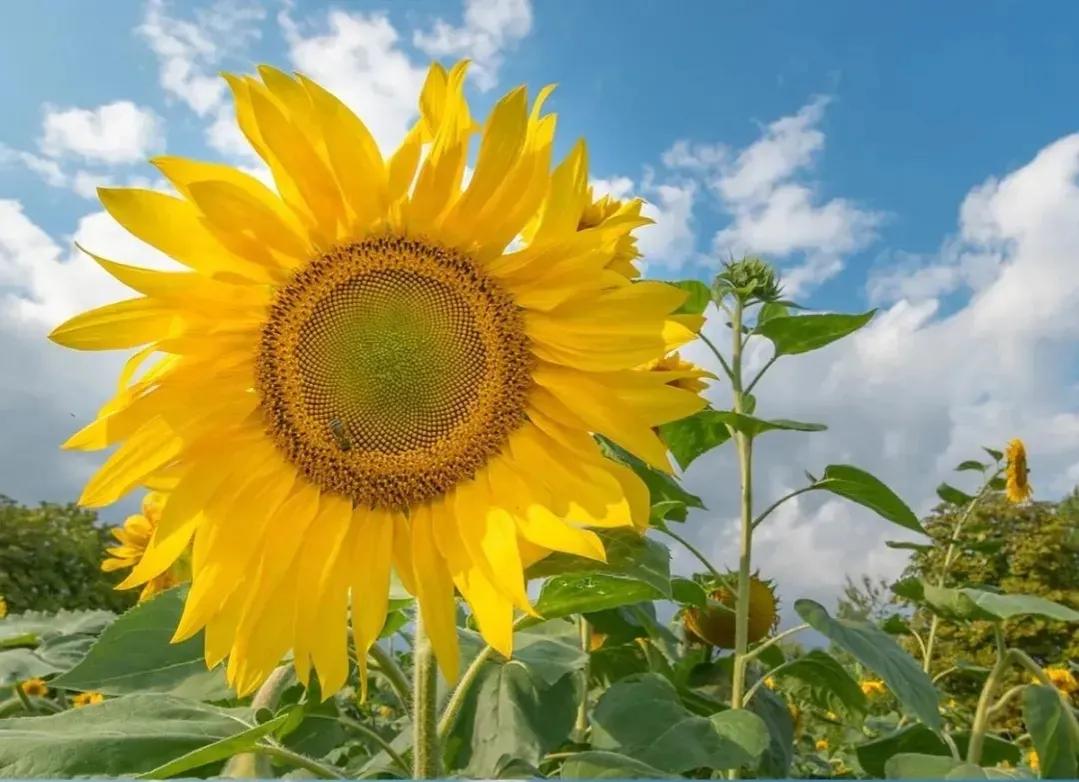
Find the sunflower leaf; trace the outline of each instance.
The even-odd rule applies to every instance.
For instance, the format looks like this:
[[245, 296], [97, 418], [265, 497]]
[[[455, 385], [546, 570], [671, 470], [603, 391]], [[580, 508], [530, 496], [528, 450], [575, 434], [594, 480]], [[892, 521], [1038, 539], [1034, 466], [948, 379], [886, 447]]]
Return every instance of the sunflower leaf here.
[[1068, 714], [1059, 694], [1055, 688], [1038, 685], [1029, 685], [1024, 690], [1022, 696], [1023, 718], [1037, 751], [1042, 779], [1074, 779], [1077, 775], [1077, 755], [1079, 751], [1079, 739], [1074, 730], [1074, 717]]
[[855, 719], [860, 719], [867, 711], [867, 699], [857, 683], [840, 663], [824, 651], [812, 650], [803, 656], [786, 663], [773, 673], [777, 678], [794, 679], [794, 683], [785, 686], [785, 690], [801, 695], [816, 707], [824, 711], [843, 711]]
[[776, 356], [800, 354], [821, 348], [858, 330], [870, 321], [876, 312], [876, 309], [857, 315], [843, 314], [815, 314], [795, 316], [778, 316], [767, 319], [753, 330], [754, 334], [768, 338], [773, 344]]
[[871, 509], [884, 518], [898, 525], [923, 534], [927, 534], [914, 513], [895, 493], [882, 482], [867, 472], [849, 465], [829, 465], [820, 479], [811, 488], [829, 491]]
[[698, 457], [730, 440], [730, 431], [725, 420], [719, 411], [707, 409], [690, 416], [661, 426], [659, 431], [679, 466], [684, 470]]
[[934, 729], [940, 729], [939, 696], [933, 684], [915, 660], [881, 629], [867, 622], [831, 617], [824, 607], [812, 600], [800, 599], [795, 601], [795, 610], [812, 627], [851, 654], [866, 667], [880, 676], [907, 711], [915, 715], [925, 724]]
[[965, 506], [972, 502], [974, 497], [944, 482], [937, 487], [936, 492], [939, 498], [947, 503], [959, 506]]
[[687, 291], [689, 296], [673, 314], [690, 314], [694, 315], [701, 314], [712, 301], [712, 291], [706, 283], [693, 279], [674, 281], [669, 284]]
[[596, 438], [607, 456], [630, 467], [646, 485], [650, 493], [650, 502], [652, 506], [667, 502], [680, 503], [681, 507], [677, 505], [667, 506], [663, 519], [680, 522], [685, 521], [689, 508], [705, 509], [702, 499], [687, 491], [671, 476], [654, 469], [606, 438], [600, 436]]
[[[924, 725], [914, 724], [859, 745], [855, 749], [859, 764], [870, 778], [885, 778], [885, 766], [889, 759], [901, 753], [914, 753], [951, 758], [948, 746], [938, 735]], [[1013, 764], [1020, 760], [1020, 749], [1013, 744], [993, 735], [986, 735], [983, 750], [982, 762], [988, 765], [1006, 761]], [[961, 755], [965, 756], [970, 736], [969, 732], [961, 732], [951, 735]]]
[[967, 460], [962, 462], [956, 467], [956, 471], [978, 471], [983, 472], [987, 469], [987, 465], [974, 460]]
[[207, 672], [204, 660], [202, 633], [176, 645], [170, 642], [181, 615], [188, 586], [182, 585], [162, 593], [124, 613], [105, 630], [83, 659], [75, 667], [53, 680], [52, 685], [65, 690], [96, 691], [109, 695], [122, 695], [140, 692], [167, 693], [196, 700], [215, 701], [230, 697], [222, 667]]

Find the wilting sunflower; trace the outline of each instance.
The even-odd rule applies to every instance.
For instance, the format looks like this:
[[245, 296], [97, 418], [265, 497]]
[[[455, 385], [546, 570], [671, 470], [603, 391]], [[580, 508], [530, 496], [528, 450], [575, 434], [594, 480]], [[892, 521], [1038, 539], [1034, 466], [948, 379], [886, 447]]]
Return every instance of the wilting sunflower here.
[[98, 704], [103, 702], [104, 698], [103, 694], [99, 692], [84, 692], [74, 695], [71, 702], [74, 708], [78, 708]]
[[[736, 622], [735, 608], [736, 604], [735, 594], [725, 586], [720, 586], [711, 593], [711, 600], [719, 604], [705, 608], [687, 608], [683, 615], [683, 625], [691, 636], [703, 642], [719, 648], [731, 649], [735, 648]], [[762, 639], [774, 629], [778, 620], [778, 602], [772, 583], [753, 575], [750, 580], [748, 631], [748, 641], [753, 643]], [[736, 574], [730, 574], [731, 583], [736, 580]]]
[[[277, 192], [230, 166], [167, 157], [154, 161], [181, 197], [134, 189], [101, 189], [103, 205], [122, 226], [187, 267], [177, 273], [142, 269], [95, 257], [102, 267], [141, 295], [80, 315], [52, 332], [59, 344], [87, 350], [140, 348], [126, 366], [118, 394], [66, 446], [85, 450], [118, 446], [80, 497], [84, 506], [106, 506], [142, 483], [169, 490], [169, 500], [144, 555], [123, 586], [142, 584], [162, 574], [192, 545], [192, 585], [175, 641], [205, 629], [205, 659], [211, 667], [228, 657], [228, 679], [241, 694], [255, 689], [291, 648], [300, 680], [314, 668], [327, 695], [342, 686], [348, 671], [346, 625], [349, 614], [360, 661], [385, 623], [391, 564], [418, 603], [445, 677], [458, 674], [454, 588], [468, 601], [482, 634], [501, 654], [511, 654], [513, 611], [532, 612], [523, 575], [525, 566], [555, 550], [603, 560], [603, 541], [590, 529], [648, 523], [648, 489], [628, 468], [604, 457], [592, 435], [600, 433], [660, 470], [670, 470], [665, 449], [652, 427], [694, 413], [704, 401], [641, 366], [692, 339], [701, 319], [674, 314], [687, 294], [670, 285], [630, 279], [622, 259], [631, 230], [646, 223], [637, 201], [585, 228], [592, 204], [583, 141], [551, 170], [555, 117], [541, 109], [551, 88], [542, 89], [530, 109], [523, 86], [502, 97], [480, 127], [463, 97], [465, 63], [446, 70], [432, 65], [419, 99], [420, 119], [387, 160], [364, 125], [340, 100], [308, 79], [261, 67], [257, 78], [229, 76], [239, 127], [273, 175]], [[471, 139], [480, 137], [469, 183], [462, 184]]]
[[1006, 450], [1007, 465], [1006, 470], [1006, 496], [1009, 501], [1017, 504], [1029, 499], [1033, 491], [1028, 479], [1029, 475], [1026, 450], [1022, 441], [1017, 438], [1010, 441]]
[[[102, 571], [107, 572], [136, 567], [145, 555], [147, 548], [160, 521], [166, 502], [165, 494], [158, 492], [150, 492], [142, 500], [141, 513], [129, 516], [121, 526], [112, 528], [111, 532], [121, 545], [105, 549], [110, 556], [101, 563]], [[191, 573], [187, 555], [181, 555], [163, 572], [146, 581], [138, 599], [140, 603], [159, 593], [188, 580]]]

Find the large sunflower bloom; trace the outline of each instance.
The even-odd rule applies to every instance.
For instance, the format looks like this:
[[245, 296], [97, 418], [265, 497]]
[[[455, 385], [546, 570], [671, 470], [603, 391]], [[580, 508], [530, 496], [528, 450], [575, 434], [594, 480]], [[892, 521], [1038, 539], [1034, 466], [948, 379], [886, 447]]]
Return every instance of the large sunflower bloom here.
[[[261, 78], [230, 77], [240, 128], [273, 174], [277, 192], [227, 166], [168, 157], [154, 161], [181, 197], [134, 189], [101, 189], [103, 205], [124, 228], [188, 267], [178, 272], [149, 271], [97, 257], [100, 266], [142, 295], [82, 314], [52, 332], [59, 344], [89, 350], [140, 348], [125, 368], [119, 392], [66, 447], [117, 448], [87, 485], [79, 502], [92, 508], [112, 503], [140, 484], [168, 488], [169, 501], [139, 563], [121, 587], [145, 583], [163, 573], [192, 545], [192, 583], [175, 641], [204, 630], [207, 665], [228, 659], [228, 679], [240, 694], [255, 689], [291, 648], [301, 682], [315, 669], [325, 694], [339, 689], [348, 676], [347, 621], [350, 613], [357, 656], [362, 661], [385, 622], [391, 566], [417, 600], [445, 677], [455, 679], [459, 668], [454, 589], [468, 602], [484, 638], [503, 655], [511, 654], [513, 611], [532, 612], [523, 575], [525, 566], [554, 550], [603, 560], [603, 542], [590, 528], [647, 524], [648, 489], [629, 469], [604, 457], [592, 435], [602, 434], [660, 470], [669, 471], [666, 451], [652, 427], [694, 413], [704, 401], [640, 367], [692, 338], [694, 323], [674, 314], [686, 293], [660, 282], [634, 282], [611, 265], [630, 230], [648, 221], [630, 212], [581, 229], [588, 189], [585, 145], [580, 143], [551, 171], [555, 117], [542, 111], [546, 88], [529, 109], [524, 87], [501, 98], [482, 127], [474, 123], [463, 95], [465, 66], [432, 66], [420, 97], [420, 119], [387, 161], [361, 121], [335, 97], [309, 80], [260, 67]], [[480, 134], [470, 182], [462, 186], [470, 139]]]
[[[121, 526], [112, 528], [111, 532], [120, 545], [107, 548], [108, 557], [102, 561], [101, 568], [105, 573], [122, 569], [135, 568], [144, 556], [162, 515], [166, 500], [165, 495], [159, 492], [150, 492], [142, 500], [140, 513], [129, 516]], [[182, 555], [165, 571], [146, 581], [139, 597], [140, 603], [161, 592], [186, 581], [189, 576], [188, 556]]]
[[1017, 504], [1029, 499], [1033, 492], [1032, 488], [1029, 482], [1029, 472], [1025, 447], [1022, 441], [1017, 438], [1010, 441], [1006, 450], [1006, 497], [1011, 502]]

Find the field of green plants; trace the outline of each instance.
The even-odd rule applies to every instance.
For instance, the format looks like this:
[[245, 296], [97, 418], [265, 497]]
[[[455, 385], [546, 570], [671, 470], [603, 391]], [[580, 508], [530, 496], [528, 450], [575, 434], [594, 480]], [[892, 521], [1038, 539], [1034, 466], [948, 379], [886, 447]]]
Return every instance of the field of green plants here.
[[[696, 315], [712, 303], [727, 324], [727, 344], [709, 345], [724, 373], [710, 381], [729, 401], [661, 427], [660, 435], [682, 469], [713, 448], [733, 449], [739, 465], [740, 567], [721, 571], [690, 541], [706, 539], [709, 514], [697, 496], [608, 441], [603, 448], [642, 477], [650, 490], [650, 530], [603, 530], [607, 563], [556, 553], [537, 561], [527, 572], [536, 614], [518, 616], [511, 660], [486, 645], [463, 604], [457, 612], [462, 667], [455, 683], [438, 676], [435, 692], [415, 662], [431, 664], [426, 639], [417, 637], [413, 598], [395, 581], [387, 620], [367, 662], [372, 684], [362, 699], [354, 656], [346, 687], [332, 693], [298, 683], [287, 657], [253, 696], [239, 698], [228, 687], [222, 665], [206, 670], [203, 634], [171, 644], [189, 588], [181, 567], [137, 596], [111, 590], [121, 570], [138, 562], [141, 524], [153, 524], [153, 505], [110, 541], [91, 515], [73, 508], [0, 506], [0, 777], [136, 776], [155, 780], [175, 777], [404, 778], [420, 776], [500, 778], [1076, 778], [1079, 753], [1079, 509], [1075, 497], [1054, 504], [1031, 497], [1023, 443], [995, 444], [958, 465], [954, 479], [938, 487], [938, 508], [921, 520], [886, 481], [849, 464], [808, 465], [804, 485], [781, 498], [753, 492], [754, 443], [779, 431], [809, 437], [829, 423], [788, 420], [781, 411], [757, 409], [754, 393], [775, 361], [794, 362], [864, 327], [875, 314], [813, 314], [784, 299], [772, 269], [757, 260], [733, 263], [712, 283], [679, 282], [691, 294], [681, 312]], [[862, 506], [904, 533], [889, 545], [911, 551], [907, 573], [895, 583], [852, 582], [837, 606], [776, 592], [768, 576], [753, 569], [754, 534], [785, 501], [804, 493], [829, 493]], [[751, 374], [742, 359], [748, 343], [770, 342], [773, 359]], [[671, 551], [685, 547], [699, 565], [697, 574], [671, 573]], [[792, 606], [802, 623], [779, 629], [779, 602]]]

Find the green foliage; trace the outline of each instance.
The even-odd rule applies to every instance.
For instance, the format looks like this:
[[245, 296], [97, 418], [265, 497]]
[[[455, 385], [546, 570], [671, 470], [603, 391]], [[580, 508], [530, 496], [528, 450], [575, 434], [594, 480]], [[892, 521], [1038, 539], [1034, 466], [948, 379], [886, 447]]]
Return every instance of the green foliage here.
[[35, 508], [20, 505], [0, 494], [0, 595], [6, 600], [9, 612], [103, 609], [119, 612], [133, 604], [138, 593], [129, 591], [119, 592], [113, 589], [123, 576], [118, 573], [104, 574], [100, 569], [105, 546], [116, 543], [107, 529], [98, 524], [96, 513], [81, 509], [72, 504], [43, 503]]
[[1074, 721], [1068, 719], [1065, 706], [1059, 694], [1054, 688], [1037, 685], [1030, 685], [1024, 688], [1022, 706], [1024, 720], [1038, 754], [1043, 778], [1060, 779], [1074, 779], [1077, 775], [1077, 760], [1079, 756], [1079, 740]]

